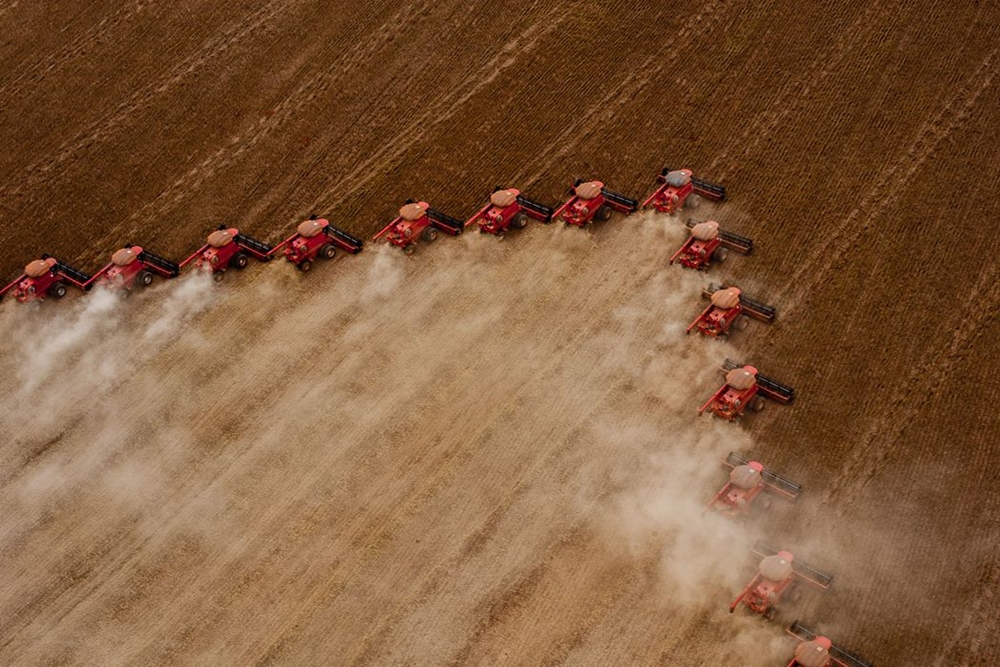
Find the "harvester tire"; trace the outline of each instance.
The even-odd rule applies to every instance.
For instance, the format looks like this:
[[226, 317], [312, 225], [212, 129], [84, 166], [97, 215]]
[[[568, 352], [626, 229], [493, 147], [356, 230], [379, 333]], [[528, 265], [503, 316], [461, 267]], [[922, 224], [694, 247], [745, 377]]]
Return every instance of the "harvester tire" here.
[[62, 282], [57, 282], [50, 287], [48, 291], [49, 296], [54, 298], [59, 299], [65, 296], [67, 292], [66, 286]]
[[404, 254], [408, 255], [412, 255], [414, 253], [415, 249], [415, 245], [411, 243], [405, 246], [403, 246], [402, 250]]
[[607, 221], [611, 217], [612, 211], [610, 207], [603, 205], [598, 210], [596, 213], [595, 218], [600, 221]]
[[437, 239], [438, 234], [437, 230], [432, 227], [428, 227], [422, 232], [421, 237], [425, 242], [432, 242]]
[[236, 269], [241, 270], [247, 266], [248, 262], [248, 258], [246, 254], [239, 252], [234, 255], [231, 260], [231, 263]]
[[720, 263], [724, 262], [728, 255], [728, 247], [720, 246], [713, 252], [712, 257], [713, 261]]
[[306, 273], [311, 269], [312, 263], [310, 260], [302, 260], [297, 266], [300, 272]]
[[153, 275], [149, 271], [143, 270], [138, 273], [136, 277], [136, 283], [143, 287], [148, 287], [153, 281]]
[[693, 209], [699, 207], [701, 203], [701, 197], [697, 194], [691, 194], [685, 199], [684, 207]]
[[765, 405], [765, 399], [761, 396], [758, 395], [753, 398], [751, 402], [750, 407], [753, 412], [760, 412], [764, 409]]
[[218, 282], [222, 280], [225, 274], [221, 271], [215, 271], [212, 275], [214, 281]]
[[748, 325], [748, 319], [746, 315], [741, 315], [736, 319], [735, 325], [738, 330], [745, 330]]
[[321, 258], [327, 260], [333, 259], [336, 253], [336, 250], [332, 244], [325, 244], [320, 247], [318, 254]]
[[522, 229], [526, 227], [528, 220], [527, 215], [520, 213], [514, 217], [513, 222], [513, 226], [519, 229]]

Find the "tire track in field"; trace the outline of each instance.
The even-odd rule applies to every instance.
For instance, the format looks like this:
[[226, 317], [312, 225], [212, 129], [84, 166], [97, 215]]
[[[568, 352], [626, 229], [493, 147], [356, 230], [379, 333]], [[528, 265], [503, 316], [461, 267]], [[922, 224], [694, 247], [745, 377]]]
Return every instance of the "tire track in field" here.
[[567, 125], [563, 131], [544, 148], [536, 153], [534, 158], [524, 163], [523, 169], [514, 175], [511, 180], [529, 187], [539, 180], [558, 161], [563, 159], [581, 143], [598, 130], [603, 122], [612, 118], [630, 103], [655, 78], [665, 70], [669, 71], [686, 48], [698, 35], [707, 31], [722, 16], [723, 4], [720, 0], [711, 0], [696, 13], [691, 14], [677, 31], [674, 38], [665, 42], [661, 48], [651, 55], [637, 68], [625, 75], [624, 79], [583, 112], [574, 116], [576, 121]]
[[965, 124], [972, 109], [986, 90], [992, 85], [995, 74], [994, 66], [999, 47], [989, 52], [956, 92], [934, 116], [923, 124], [903, 158], [893, 162], [883, 170], [874, 187], [866, 193], [859, 203], [829, 234], [827, 242], [815, 244], [814, 249], [795, 269], [780, 296], [785, 305], [786, 316], [796, 311], [816, 284], [827, 279], [833, 269], [842, 263], [846, 255], [873, 226], [880, 216], [899, 199], [901, 192], [946, 137]]
[[892, 445], [899, 440], [915, 418], [923, 412], [928, 402], [939, 393], [941, 386], [949, 379], [956, 363], [965, 358], [970, 347], [970, 340], [985, 334], [984, 324], [1000, 307], [1000, 263], [986, 264], [962, 305], [960, 321], [953, 331], [947, 346], [936, 355], [912, 366], [907, 378], [896, 386], [907, 387], [905, 392], [897, 392], [882, 412], [891, 419], [894, 426], [887, 428], [883, 420], [873, 420], [864, 434], [854, 442], [849, 454], [836, 477], [831, 480], [824, 498], [828, 501], [864, 488], [878, 475], [896, 450]]
[[[82, 56], [98, 42], [105, 40], [120, 28], [129, 24], [146, 9], [154, 4], [151, 0], [139, 0], [138, 2], [120, 9], [109, 16], [104, 17], [99, 23], [77, 37], [57, 51], [49, 53], [44, 57], [28, 66], [15, 68], [15, 73], [0, 85], [0, 98], [6, 97], [10, 98], [15, 97], [27, 86], [38, 82], [65, 64]], [[16, 5], [16, 3], [6, 10], [0, 10], [0, 17]]]
[[235, 22], [216, 37], [209, 39], [203, 47], [177, 65], [163, 78], [159, 78], [134, 92], [112, 110], [63, 143], [52, 156], [42, 156], [23, 170], [25, 175], [18, 183], [0, 190], [0, 197], [9, 199], [18, 197], [48, 182], [57, 169], [91, 147], [108, 139], [114, 131], [126, 125], [138, 111], [152, 106], [152, 101], [178, 84], [211, 61], [220, 58], [252, 36], [257, 37], [274, 29], [273, 19], [283, 11], [290, 9], [288, 0], [272, 0], [254, 13]]
[[327, 199], [331, 181], [336, 180], [337, 199], [344, 199], [356, 193], [369, 181], [378, 175], [378, 167], [400, 156], [427, 134], [427, 128], [435, 126], [449, 119], [459, 111], [464, 103], [489, 85], [518, 61], [519, 57], [533, 51], [544, 37], [556, 30], [569, 15], [572, 7], [555, 3], [548, 16], [543, 17], [523, 32], [518, 33], [481, 66], [469, 72], [453, 91], [423, 107], [422, 111], [380, 148], [358, 163], [356, 167], [338, 179], [330, 178], [319, 188], [321, 194], [312, 200], [309, 210], [326, 210], [330, 207], [323, 204]]
[[[126, 236], [135, 232], [144, 221], [163, 216], [197, 195], [202, 184], [237, 161], [261, 141], [291, 121], [342, 80], [344, 76], [359, 69], [373, 50], [397, 40], [410, 29], [411, 23], [429, 4], [413, 3], [405, 6], [394, 14], [377, 29], [371, 39], [356, 41], [348, 51], [336, 46], [324, 47], [317, 59], [323, 59], [323, 55], [333, 51], [343, 54], [342, 59], [303, 82], [271, 108], [271, 112], [247, 130], [182, 174], [154, 198], [136, 210], [122, 223], [107, 232], [108, 237], [124, 232]], [[253, 210], [262, 208], [261, 202], [246, 212], [247, 217], [254, 218]], [[323, 155], [310, 163], [311, 170], [327, 156]], [[348, 124], [340, 135], [345, 137], [350, 128]]]
[[[810, 64], [805, 76], [791, 78], [769, 103], [766, 109], [760, 112], [746, 125], [742, 134], [730, 142], [712, 161], [706, 171], [723, 183], [738, 166], [740, 160], [755, 152], [793, 112], [797, 112], [801, 103], [831, 75], [836, 73], [847, 56], [856, 56], [854, 49], [858, 43], [864, 43], [875, 29], [877, 25], [873, 19], [876, 13], [883, 14], [886, 7], [877, 3], [870, 3], [847, 29], [837, 31], [838, 38], [818, 55]], [[729, 157], [734, 152], [739, 153], [734, 160]], [[780, 108], [778, 112], [770, 111], [775, 107]]]
[[975, 662], [984, 656], [997, 655], [996, 612], [999, 603], [997, 590], [1000, 590], [1000, 563], [992, 559], [985, 567], [987, 572], [980, 578], [978, 591], [974, 598], [966, 603], [966, 609], [957, 628], [951, 638], [941, 649], [938, 657], [933, 664], [940, 667], [957, 664], [987, 664]]

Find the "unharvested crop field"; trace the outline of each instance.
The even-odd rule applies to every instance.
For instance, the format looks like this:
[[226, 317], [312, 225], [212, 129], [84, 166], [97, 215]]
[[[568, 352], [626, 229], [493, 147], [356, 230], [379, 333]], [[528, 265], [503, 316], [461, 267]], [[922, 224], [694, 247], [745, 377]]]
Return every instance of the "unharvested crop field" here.
[[[795, 647], [780, 626], [797, 617], [880, 665], [994, 665], [1000, 655], [1000, 422], [996, 419], [1000, 280], [1000, 10], [986, 2], [838, 3], [696, 1], [688, 3], [259, 2], [0, 2], [0, 269], [5, 283], [43, 251], [92, 272], [127, 240], [181, 259], [221, 221], [273, 242], [314, 212], [359, 235], [372, 234], [411, 196], [465, 218], [501, 183], [553, 204], [576, 177], [599, 178], [616, 190], [644, 197], [661, 166], [686, 167], [729, 188], [729, 201], [696, 211], [756, 240], [757, 250], [703, 276], [665, 264], [684, 237], [683, 219], [640, 212], [583, 230], [535, 224], [503, 241], [471, 234], [422, 246], [413, 257], [377, 245], [301, 274], [282, 260], [213, 282], [190, 274], [123, 301], [97, 292], [34, 309], [0, 303], [0, 665], [372, 664], [784, 665]], [[758, 537], [787, 548], [837, 577], [829, 592], [809, 592], [773, 623], [726, 610], [755, 567], [748, 546]], [[725, 478], [719, 459], [732, 449], [750, 454], [805, 486], [802, 498], [736, 524], [700, 511]], [[719, 384], [715, 367], [727, 356], [746, 360], [796, 389], [798, 399], [732, 425], [698, 417], [696, 409]], [[774, 326], [755, 324], [726, 343], [683, 336], [706, 282], [727, 278], [780, 310]]]

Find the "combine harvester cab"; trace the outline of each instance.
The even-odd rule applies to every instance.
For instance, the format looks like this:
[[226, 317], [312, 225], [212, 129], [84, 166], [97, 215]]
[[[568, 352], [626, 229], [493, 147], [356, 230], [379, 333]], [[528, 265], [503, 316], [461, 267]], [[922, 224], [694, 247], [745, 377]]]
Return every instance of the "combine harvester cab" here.
[[285, 258], [303, 272], [308, 272], [317, 257], [326, 260], [334, 259], [337, 247], [351, 254], [358, 254], [363, 249], [363, 242], [344, 231], [332, 226], [327, 219], [318, 219], [314, 216], [298, 225], [296, 233], [286, 239], [270, 250], [269, 255], [274, 255], [283, 250]]
[[554, 212], [552, 208], [524, 197], [517, 189], [504, 189], [498, 186], [491, 194], [489, 203], [472, 216], [464, 225], [468, 227], [474, 224], [478, 225], [480, 233], [487, 233], [503, 237], [510, 228], [522, 229], [526, 226], [529, 218], [533, 218], [544, 223], [551, 223]]
[[91, 289], [93, 282], [92, 277], [47, 255], [42, 255], [42, 258], [31, 262], [26, 266], [23, 274], [0, 290], [0, 299], [11, 291], [18, 302], [25, 303], [40, 301], [48, 297], [59, 299], [67, 294], [67, 285], [71, 285], [85, 292]]
[[723, 385], [699, 410], [699, 415], [709, 409], [715, 417], [730, 420], [738, 419], [748, 406], [755, 412], [763, 411], [765, 398], [784, 404], [792, 403], [796, 395], [792, 388], [759, 374], [755, 367], [742, 364], [726, 359], [722, 367], [726, 379]]
[[196, 269], [211, 273], [216, 280], [221, 280], [224, 273], [230, 267], [241, 270], [246, 267], [251, 256], [263, 262], [269, 261], [272, 248], [266, 244], [240, 233], [237, 228], [228, 228], [221, 224], [217, 229], [208, 236], [206, 244], [179, 264], [181, 269], [193, 262]]
[[801, 492], [801, 486], [764, 467], [761, 463], [747, 459], [732, 451], [722, 463], [730, 470], [728, 481], [709, 503], [705, 511], [712, 510], [731, 518], [737, 518], [747, 515], [755, 503], [768, 507], [770, 502], [769, 494], [774, 494], [794, 502]]
[[594, 220], [605, 221], [609, 219], [613, 211], [617, 211], [627, 215], [635, 211], [639, 206], [637, 201], [624, 195], [608, 190], [601, 181], [583, 181], [578, 178], [570, 192], [572, 197], [554, 212], [553, 219], [561, 218], [567, 226], [572, 225], [582, 227], [591, 224]]
[[710, 267], [713, 262], [720, 263], [726, 259], [730, 250], [747, 256], [753, 252], [753, 240], [721, 229], [718, 222], [712, 220], [702, 221], [688, 219], [686, 226], [691, 230], [688, 238], [670, 259], [669, 264], [679, 263], [684, 267], [699, 270], [704, 270]]
[[778, 603], [787, 592], [790, 597], [797, 597], [793, 589], [799, 581], [803, 581], [823, 590], [827, 590], [832, 582], [833, 576], [811, 567], [799, 561], [788, 551], [780, 551], [761, 542], [757, 542], [752, 549], [754, 553], [762, 557], [756, 574], [730, 606], [730, 614], [742, 603], [748, 608], [770, 620], [774, 617]]
[[728, 335], [731, 328], [745, 329], [751, 317], [760, 321], [770, 324], [776, 316], [776, 310], [772, 307], [746, 297], [738, 287], [727, 285], [717, 286], [711, 283], [702, 292], [702, 296], [710, 300], [710, 305], [686, 328], [686, 334], [696, 329], [700, 334], [715, 337]]
[[688, 169], [672, 170], [665, 167], [657, 177], [658, 188], [642, 203], [644, 209], [651, 205], [658, 211], [673, 214], [686, 205], [696, 206], [697, 199], [690, 199], [692, 194], [714, 201], [724, 201], [726, 194], [725, 186], [713, 184], [693, 176], [692, 171]]
[[400, 248], [407, 254], [413, 254], [418, 238], [428, 243], [436, 240], [439, 230], [455, 237], [464, 231], [465, 225], [462, 221], [431, 208], [427, 202], [416, 202], [409, 200], [399, 211], [399, 215], [372, 238], [373, 242], [383, 238], [389, 243]]
[[827, 637], [816, 634], [795, 620], [785, 631], [800, 640], [794, 652], [794, 657], [786, 667], [873, 667], [873, 665], [857, 655], [834, 643]]
[[168, 279], [178, 276], [180, 269], [179, 265], [156, 255], [136, 245], [128, 244], [112, 255], [111, 262], [101, 269], [94, 277], [100, 287], [113, 290], [130, 290], [137, 286], [146, 287], [152, 283], [155, 274]]

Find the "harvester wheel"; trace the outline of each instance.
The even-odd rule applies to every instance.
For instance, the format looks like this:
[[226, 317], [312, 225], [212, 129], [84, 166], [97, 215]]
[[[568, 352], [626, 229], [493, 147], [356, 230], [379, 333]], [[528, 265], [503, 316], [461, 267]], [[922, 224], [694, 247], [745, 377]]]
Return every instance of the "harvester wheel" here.
[[437, 239], [438, 234], [437, 229], [431, 227], [427, 227], [421, 234], [422, 239], [427, 242], [432, 242]]
[[750, 407], [753, 412], [760, 412], [764, 409], [765, 405], [765, 400], [763, 397], [758, 395], [753, 398], [751, 402]]
[[720, 246], [713, 252], [712, 257], [713, 261], [721, 263], [725, 261], [728, 255], [728, 247]]
[[236, 269], [241, 270], [247, 266], [248, 262], [248, 258], [246, 254], [240, 252], [232, 256], [231, 262]]
[[311, 269], [312, 263], [310, 260], [303, 260], [296, 266], [301, 272], [306, 273]]
[[514, 226], [519, 229], [523, 229], [527, 225], [528, 219], [526, 215], [521, 212], [514, 217], [513, 222]]
[[688, 208], [698, 208], [701, 203], [701, 197], [696, 194], [690, 194], [685, 201], [684, 206]]
[[136, 283], [143, 287], [148, 287], [153, 281], [153, 275], [149, 271], [143, 270], [138, 273], [136, 277]]
[[607, 221], [611, 216], [612, 212], [611, 208], [606, 205], [602, 205], [598, 210], [595, 216], [599, 221]]
[[415, 249], [415, 245], [411, 243], [405, 246], [404, 245], [402, 249], [405, 255], [411, 255], [414, 253]]
[[800, 600], [801, 596], [801, 590], [797, 586], [793, 586], [789, 592], [789, 600], [794, 603], [796, 603]]
[[221, 271], [215, 271], [212, 275], [214, 281], [218, 282], [222, 280], [225, 274]]
[[741, 315], [736, 319], [735, 325], [738, 330], [745, 330], [748, 325], [748, 319], [746, 315]]
[[333, 259], [336, 253], [334, 246], [331, 244], [325, 244], [320, 247], [318, 254], [321, 258], [327, 260]]
[[66, 286], [62, 282], [57, 282], [50, 287], [48, 291], [49, 296], [59, 299], [65, 296], [67, 292]]

